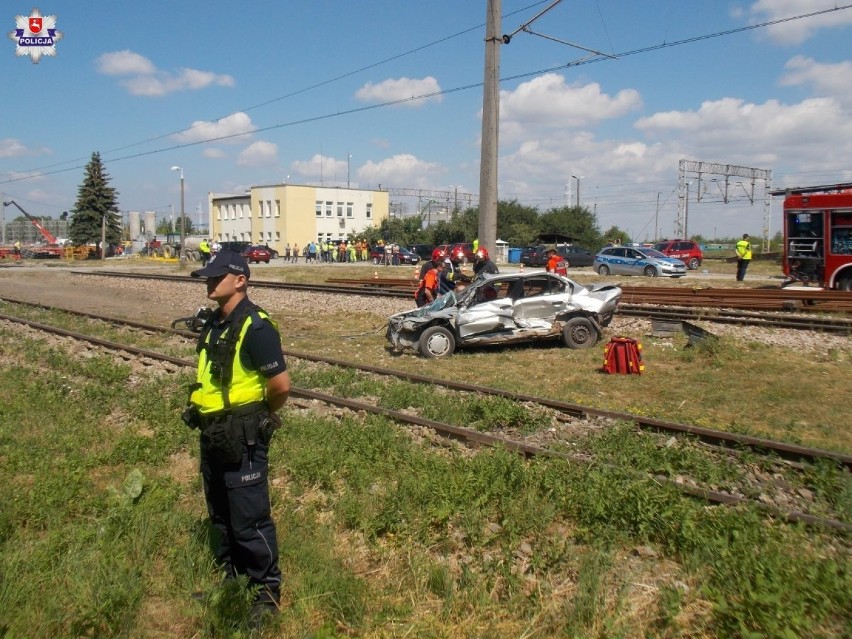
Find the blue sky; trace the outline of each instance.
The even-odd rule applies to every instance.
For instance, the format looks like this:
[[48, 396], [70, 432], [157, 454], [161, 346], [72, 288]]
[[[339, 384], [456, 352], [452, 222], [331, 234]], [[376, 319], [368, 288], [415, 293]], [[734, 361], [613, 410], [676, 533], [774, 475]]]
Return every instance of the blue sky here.
[[[123, 210], [156, 210], [161, 217], [179, 207], [179, 176], [170, 166], [184, 167], [187, 216], [206, 209], [208, 191], [240, 193], [253, 184], [294, 183], [478, 193], [486, 0], [313, 0], [305, 2], [223, 2], [219, 0], [133, 3], [55, 0], [48, 3], [3, 2], [5, 34], [16, 29], [16, 15], [29, 16], [34, 3], [43, 16], [54, 15], [61, 35], [54, 57], [16, 57], [14, 40], [0, 40], [0, 72], [6, 90], [0, 108], [0, 192], [34, 214], [55, 216], [72, 207], [91, 152], [100, 151]], [[688, 159], [772, 170], [774, 187], [852, 181], [852, 8], [710, 38], [702, 37], [849, 4], [832, 0], [563, 0], [501, 48], [499, 196], [544, 209], [575, 201], [578, 180], [581, 204], [595, 210], [602, 230], [616, 224], [639, 240], [654, 237], [655, 218], [664, 236], [672, 236], [677, 208], [678, 161]], [[710, 185], [700, 204], [691, 196], [688, 231], [709, 237], [762, 232], [763, 205], [743, 197], [722, 206]], [[511, 33], [552, 4], [552, 0], [502, 0], [502, 33]], [[773, 201], [771, 231], [779, 230], [781, 203]], [[603, 59], [566, 43], [617, 56]], [[695, 42], [651, 49], [691, 38]]]

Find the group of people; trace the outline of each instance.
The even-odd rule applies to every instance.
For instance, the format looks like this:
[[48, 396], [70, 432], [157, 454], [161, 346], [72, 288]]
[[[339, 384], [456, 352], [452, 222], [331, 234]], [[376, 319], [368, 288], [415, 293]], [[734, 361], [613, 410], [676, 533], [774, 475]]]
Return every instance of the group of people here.
[[464, 258], [463, 251], [455, 251], [448, 255], [444, 250], [437, 248], [433, 250], [431, 260], [423, 263], [419, 275], [420, 281], [414, 295], [417, 308], [430, 304], [439, 297], [454, 289], [460, 284], [468, 284], [479, 275], [500, 273], [497, 267], [490, 257], [486, 247], [480, 247], [474, 252], [473, 263], [473, 278], [465, 274], [460, 266]]

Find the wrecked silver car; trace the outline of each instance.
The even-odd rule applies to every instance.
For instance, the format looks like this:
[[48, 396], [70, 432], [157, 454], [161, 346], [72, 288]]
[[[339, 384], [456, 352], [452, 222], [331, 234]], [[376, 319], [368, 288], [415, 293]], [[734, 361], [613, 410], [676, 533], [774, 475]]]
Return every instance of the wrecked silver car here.
[[622, 294], [621, 288], [613, 285], [583, 286], [565, 277], [539, 270], [513, 274], [499, 274], [480, 276], [462, 292], [451, 291], [422, 308], [393, 315], [389, 319], [386, 337], [395, 350], [416, 350], [426, 357], [435, 358], [450, 356], [457, 347], [487, 344], [500, 344], [551, 339], [559, 339], [570, 348], [579, 349], [593, 347], [601, 337], [603, 327], [608, 326]]

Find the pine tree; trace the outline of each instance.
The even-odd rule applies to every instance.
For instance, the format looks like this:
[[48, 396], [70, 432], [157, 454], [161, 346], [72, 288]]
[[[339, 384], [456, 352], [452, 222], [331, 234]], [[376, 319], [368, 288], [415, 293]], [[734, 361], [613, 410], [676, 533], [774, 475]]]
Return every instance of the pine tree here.
[[118, 208], [117, 198], [118, 194], [116, 190], [109, 186], [109, 176], [105, 170], [98, 152], [93, 152], [90, 162], [86, 166], [84, 179], [78, 190], [78, 197], [72, 212], [72, 217], [68, 235], [74, 244], [81, 245], [100, 242], [102, 221], [106, 218], [106, 242], [110, 245], [120, 244], [122, 237], [122, 224]]

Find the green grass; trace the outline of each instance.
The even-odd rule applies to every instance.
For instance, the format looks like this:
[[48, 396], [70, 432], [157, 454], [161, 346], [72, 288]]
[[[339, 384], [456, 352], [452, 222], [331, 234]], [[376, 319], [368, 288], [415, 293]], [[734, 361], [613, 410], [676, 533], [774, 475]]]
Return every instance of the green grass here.
[[[852, 588], [846, 538], [778, 523], [750, 510], [708, 506], [635, 474], [636, 467], [671, 475], [684, 468], [712, 483], [736, 480], [736, 465], [711, 462], [688, 446], [661, 447], [627, 427], [611, 428], [589, 441], [607, 464], [578, 465], [556, 460], [527, 461], [502, 449], [472, 453], [430, 448], [385, 419], [289, 408], [271, 449], [273, 513], [278, 529], [285, 580], [283, 613], [263, 635], [289, 637], [791, 637], [848, 637]], [[146, 375], [108, 357], [82, 358], [0, 327], [0, 511], [0, 637], [133, 636], [249, 637], [246, 593], [238, 584], [222, 584], [210, 558], [208, 532], [197, 468], [197, 437], [178, 420], [192, 374]], [[554, 375], [554, 356], [565, 358], [556, 393], [591, 396], [624, 410], [671, 405], [680, 397], [659, 397], [660, 376], [581, 379], [584, 367], [599, 367], [600, 354], [539, 347], [464, 354], [453, 361], [455, 370], [490, 370], [509, 384], [538, 386], [531, 362], [539, 362], [545, 377]], [[491, 398], [460, 399], [453, 394], [343, 370], [297, 364], [293, 378], [354, 396], [372, 396], [396, 410], [413, 407], [445, 421], [465, 420], [481, 429], [513, 428], [529, 433], [545, 426], [546, 415], [525, 416], [515, 405]], [[711, 371], [748, 364], [764, 347], [735, 348], [724, 340], [712, 349], [671, 352], [646, 346], [655, 369], [692, 370], [688, 385], [722, 396], [726, 387], [755, 420], [763, 413], [733, 381], [714, 391]], [[849, 478], [825, 463], [809, 470], [801, 482], [825, 501], [849, 508]], [[770, 375], [795, 362], [806, 372], [830, 371], [831, 363], [798, 361], [774, 354], [761, 362]], [[212, 591], [205, 605], [189, 599], [195, 590]], [[843, 407], [813, 407], [829, 416]], [[736, 420], [735, 427], [753, 428], [753, 422]], [[762, 382], [737, 380], [750, 388]]]

